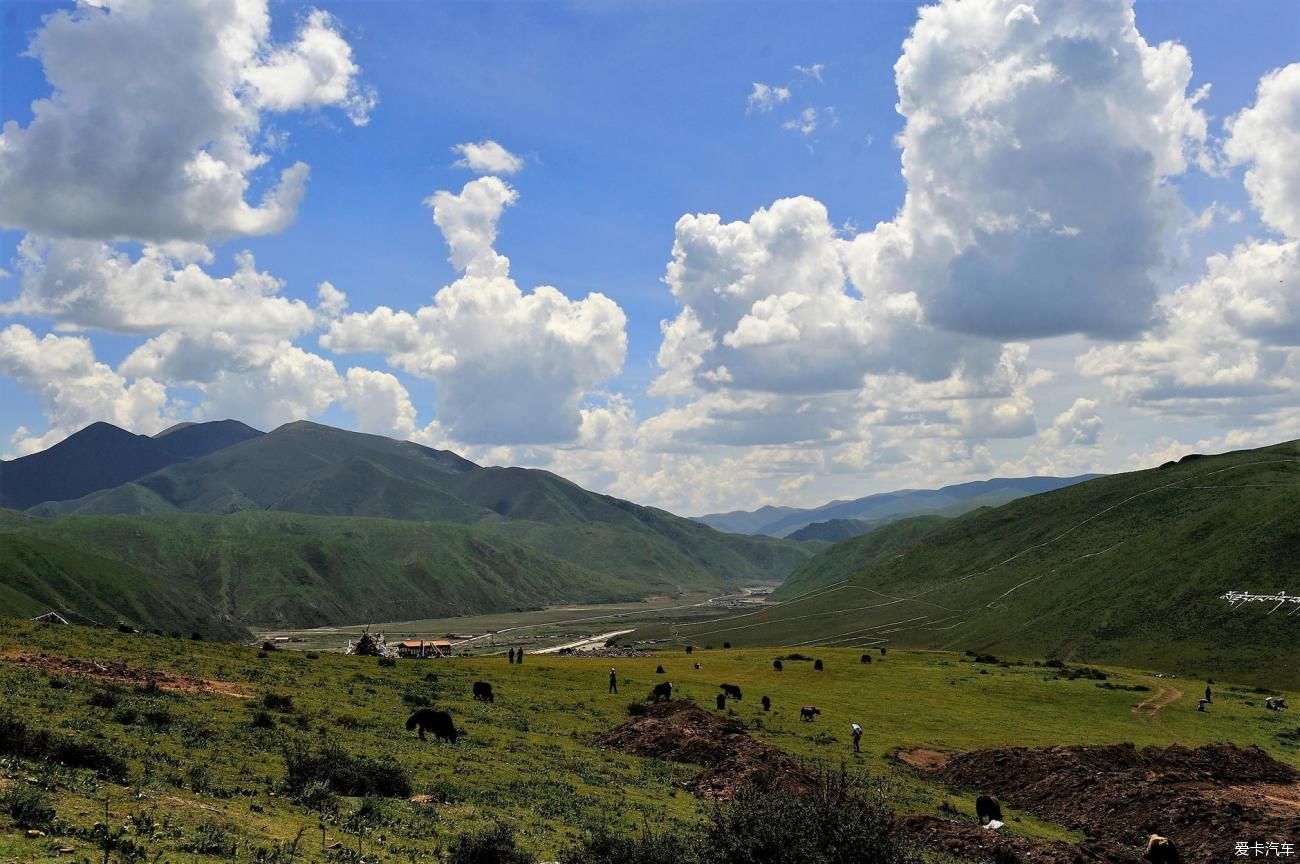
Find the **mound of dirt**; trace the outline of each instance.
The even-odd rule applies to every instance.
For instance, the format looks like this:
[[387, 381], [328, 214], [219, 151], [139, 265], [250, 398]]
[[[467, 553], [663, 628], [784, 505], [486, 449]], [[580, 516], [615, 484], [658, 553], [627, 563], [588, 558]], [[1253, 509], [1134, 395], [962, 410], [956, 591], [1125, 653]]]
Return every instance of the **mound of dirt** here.
[[1140, 847], [1152, 831], [1172, 838], [1187, 862], [1229, 860], [1235, 856], [1234, 842], [1296, 842], [1300, 835], [1300, 795], [1295, 794], [1298, 772], [1276, 761], [1259, 748], [1217, 744], [1193, 749], [1180, 746], [1138, 749], [1132, 745], [986, 750], [954, 755], [929, 772], [950, 787], [993, 794], [1007, 804], [1129, 850]]
[[96, 679], [129, 686], [155, 686], [160, 689], [173, 692], [214, 694], [242, 698], [248, 698], [253, 692], [247, 685], [201, 679], [156, 670], [135, 668], [119, 661], [85, 661], [58, 655], [22, 653], [0, 654], [0, 662], [36, 668], [51, 674], [63, 674]]
[[929, 848], [946, 853], [960, 860], [993, 861], [1000, 854], [1013, 853], [1018, 859], [1031, 864], [1079, 864], [1097, 862], [1135, 862], [1142, 859], [1137, 851], [1125, 850], [1100, 840], [1077, 845], [1059, 841], [1040, 841], [987, 829], [970, 822], [959, 822], [924, 814], [912, 814], [898, 818], [896, 825], [901, 832]]
[[704, 798], [727, 800], [748, 783], [761, 783], [780, 790], [801, 794], [811, 790], [813, 776], [795, 760], [780, 749], [753, 739], [740, 723], [703, 709], [690, 700], [681, 699], [646, 706], [646, 712], [600, 736], [594, 742], [596, 746], [634, 755], [705, 766], [706, 770], [684, 784], [684, 788]]

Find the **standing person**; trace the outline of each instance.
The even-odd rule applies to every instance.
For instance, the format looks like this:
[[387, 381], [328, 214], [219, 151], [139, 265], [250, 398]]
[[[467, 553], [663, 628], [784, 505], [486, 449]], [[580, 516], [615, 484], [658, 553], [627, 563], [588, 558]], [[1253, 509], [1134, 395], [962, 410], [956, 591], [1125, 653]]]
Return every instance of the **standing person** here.
[[512, 666], [515, 662], [515, 651], [512, 646], [509, 651], [509, 662]]
[[856, 723], [852, 723], [852, 734], [853, 752], [857, 753], [860, 752], [860, 739], [863, 731], [861, 726], [855, 722]]
[[517, 648], [516, 657], [516, 663], [522, 665], [524, 653], [523, 647]]
[[609, 673], [609, 693], [618, 694], [617, 686], [616, 671], [612, 666]]
[[1211, 687], [1207, 684], [1205, 691], [1205, 700], [1208, 704], [1212, 702], [1212, 696]]

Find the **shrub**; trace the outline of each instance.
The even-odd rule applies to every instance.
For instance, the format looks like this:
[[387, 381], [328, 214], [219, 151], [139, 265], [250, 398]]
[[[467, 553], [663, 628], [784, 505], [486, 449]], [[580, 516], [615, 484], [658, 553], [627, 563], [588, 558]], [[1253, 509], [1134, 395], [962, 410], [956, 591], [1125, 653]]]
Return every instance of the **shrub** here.
[[804, 655], [800, 653], [791, 653], [778, 658], [777, 659], [788, 661], [809, 661], [813, 659], [812, 657]]
[[277, 651], [278, 649], [275, 643], [271, 641], [267, 640], [262, 643], [261, 650], [264, 652], [270, 652]]
[[305, 657], [310, 660], [317, 660], [320, 658], [320, 654], [316, 652], [306, 652]]
[[1044, 665], [1051, 668], [1064, 669], [1066, 666], [1065, 662], [1059, 658], [1049, 658]]
[[68, 737], [59, 737], [46, 730], [29, 730], [24, 722], [13, 717], [0, 715], [0, 755], [9, 755], [55, 763], [75, 768], [84, 768], [93, 770], [102, 777], [120, 782], [125, 780], [127, 769], [125, 760], [97, 744]]
[[0, 809], [11, 817], [21, 829], [46, 828], [53, 822], [56, 814], [49, 795], [43, 790], [34, 786], [16, 783], [0, 798]]
[[124, 707], [114, 712], [113, 716], [113, 720], [119, 724], [128, 726], [135, 724], [138, 719], [138, 711], [130, 707]]
[[386, 667], [388, 668], [395, 667], [396, 663], [396, 659], [392, 657], [378, 657], [378, 665], [381, 667]]
[[146, 724], [156, 729], [163, 729], [169, 727], [173, 719], [169, 709], [164, 707], [149, 710], [143, 713], [143, 719]]
[[111, 709], [116, 708], [119, 702], [118, 694], [111, 690], [100, 690], [93, 693], [88, 700], [89, 706]]
[[619, 835], [604, 826], [587, 835], [580, 841], [562, 852], [559, 859], [562, 864], [692, 864], [700, 859], [688, 840], [667, 832], [656, 835], [647, 831], [638, 835]]
[[880, 786], [864, 776], [843, 772], [821, 772], [810, 795], [791, 795], [757, 785], [742, 788], [731, 802], [715, 808], [700, 837], [700, 864], [848, 864], [867, 860], [876, 864], [911, 864], [922, 860], [893, 826], [893, 816]]
[[226, 827], [214, 822], [209, 822], [197, 826], [186, 845], [192, 851], [199, 854], [214, 855], [233, 857], [235, 853], [237, 844], [235, 840], [230, 837]]
[[264, 710], [259, 710], [254, 712], [251, 720], [251, 724], [254, 728], [265, 729], [272, 729], [276, 726], [273, 716], [268, 712]]
[[430, 707], [432, 703], [431, 699], [427, 696], [413, 691], [408, 691], [403, 694], [403, 701], [413, 707]]
[[339, 805], [337, 797], [328, 782], [319, 780], [313, 780], [308, 782], [296, 797], [298, 803], [325, 816], [334, 816], [338, 814]]
[[335, 744], [326, 744], [316, 751], [299, 745], [286, 748], [284, 755], [286, 766], [285, 786], [292, 795], [299, 797], [311, 781], [325, 782], [336, 794], [348, 796], [410, 797], [411, 793], [410, 781], [401, 765], [389, 756], [377, 759], [351, 756]]
[[641, 702], [630, 702], [627, 707], [627, 713], [632, 716], [641, 716], [647, 714], [647, 706]]
[[504, 823], [497, 823], [492, 826], [479, 832], [468, 832], [460, 834], [452, 843], [448, 860], [449, 864], [533, 864], [533, 857], [516, 846], [513, 831]]
[[137, 632], [134, 628], [127, 624], [123, 623], [119, 623], [117, 629], [119, 633], [128, 634], [134, 634]]
[[995, 655], [987, 654], [975, 654], [972, 662], [976, 663], [996, 665], [1000, 663], [1000, 660]]
[[284, 712], [292, 712], [294, 707], [291, 696], [267, 692], [262, 698], [262, 705], [268, 710]]

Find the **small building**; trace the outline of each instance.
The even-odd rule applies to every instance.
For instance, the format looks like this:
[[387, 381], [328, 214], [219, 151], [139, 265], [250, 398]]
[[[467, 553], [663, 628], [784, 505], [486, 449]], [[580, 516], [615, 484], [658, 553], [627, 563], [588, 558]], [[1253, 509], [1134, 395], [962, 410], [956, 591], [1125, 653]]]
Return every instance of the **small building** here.
[[418, 659], [433, 657], [450, 656], [452, 643], [446, 640], [404, 640], [397, 643], [395, 647], [397, 656], [405, 658]]

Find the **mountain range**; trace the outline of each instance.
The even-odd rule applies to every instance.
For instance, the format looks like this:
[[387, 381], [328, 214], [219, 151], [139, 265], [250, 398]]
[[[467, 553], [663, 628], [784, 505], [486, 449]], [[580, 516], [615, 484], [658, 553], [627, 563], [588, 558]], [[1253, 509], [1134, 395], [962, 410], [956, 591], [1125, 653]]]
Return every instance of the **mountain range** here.
[[728, 535], [682, 517], [587, 490], [544, 470], [481, 467], [451, 452], [306, 422], [291, 423], [265, 434], [233, 421], [183, 426], [150, 438], [98, 423], [41, 453], [0, 464], [0, 498], [10, 510], [0, 522], [0, 609], [56, 607], [96, 620], [119, 618], [144, 625], [230, 634], [252, 624], [306, 626], [530, 608], [549, 603], [642, 598], [655, 594], [725, 589], [746, 583], [776, 584], [817, 548], [769, 538]]
[[865, 533], [873, 527], [896, 519], [925, 514], [956, 516], [982, 507], [999, 506], [1022, 497], [1039, 494], [1096, 478], [1096, 473], [1070, 477], [1049, 477], [1001, 478], [957, 484], [929, 490], [903, 490], [875, 494], [852, 500], [837, 500], [815, 508], [765, 506], [753, 511], [734, 511], [693, 517], [697, 521], [729, 533], [789, 537], [807, 527], [826, 522], [836, 522], [791, 539], [843, 539]]

